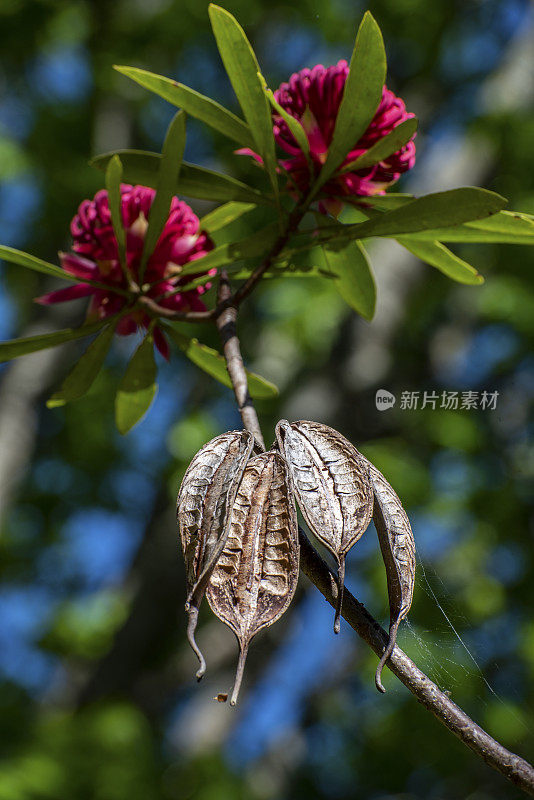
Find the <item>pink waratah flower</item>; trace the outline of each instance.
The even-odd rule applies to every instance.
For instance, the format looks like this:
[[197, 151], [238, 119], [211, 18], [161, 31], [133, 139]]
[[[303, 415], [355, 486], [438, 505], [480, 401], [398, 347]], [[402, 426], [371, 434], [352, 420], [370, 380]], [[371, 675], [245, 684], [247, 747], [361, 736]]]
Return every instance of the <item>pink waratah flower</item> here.
[[[284, 109], [301, 123], [307, 135], [314, 174], [310, 176], [310, 170], [305, 157], [282, 117], [273, 110], [273, 128], [276, 141], [289, 157], [280, 161], [280, 166], [289, 173], [290, 186], [301, 194], [306, 193], [325, 161], [332, 138], [349, 68], [346, 60], [341, 60], [334, 66], [326, 67], [317, 65], [311, 69], [304, 69], [292, 75], [287, 83], [282, 83], [274, 94], [277, 101]], [[395, 153], [372, 167], [339, 174], [339, 169], [321, 189], [322, 206], [329, 210], [339, 210], [340, 202], [328, 198], [358, 197], [384, 194], [386, 188], [398, 180], [401, 174], [412, 168], [415, 162], [415, 143], [411, 141]], [[380, 104], [368, 128], [347, 154], [340, 169], [357, 158], [406, 119], [413, 118], [415, 114], [407, 113], [404, 102], [384, 86]]]
[[[90, 200], [83, 201], [71, 223], [71, 233], [73, 237], [73, 253], [60, 253], [61, 265], [66, 272], [80, 279], [80, 283], [47, 294], [35, 300], [42, 304], [50, 304], [88, 296], [92, 297], [88, 310], [88, 320], [103, 319], [120, 312], [129, 301], [126, 296], [116, 293], [115, 289], [128, 290], [128, 284], [119, 260], [117, 241], [113, 229], [106, 190], [101, 190]], [[157, 300], [161, 306], [176, 311], [205, 310], [201, 297], [210, 284], [167, 296], [166, 294], [193, 280], [198, 274], [179, 277], [182, 266], [205, 255], [214, 246], [207, 234], [199, 230], [199, 219], [185, 202], [173, 196], [167, 221], [153, 252], [148, 259], [143, 277], [143, 286], [149, 285], [146, 295]], [[122, 219], [126, 235], [126, 262], [133, 280], [138, 282], [144, 239], [155, 191], [148, 187], [123, 184], [121, 188], [121, 205]], [[152, 319], [142, 310], [137, 308], [119, 320], [116, 333], [127, 335], [137, 332], [139, 326], [148, 327]], [[169, 346], [161, 330], [154, 327], [154, 342], [165, 358], [169, 357]], [[83, 281], [91, 280], [108, 285], [108, 289], [96, 288]]]

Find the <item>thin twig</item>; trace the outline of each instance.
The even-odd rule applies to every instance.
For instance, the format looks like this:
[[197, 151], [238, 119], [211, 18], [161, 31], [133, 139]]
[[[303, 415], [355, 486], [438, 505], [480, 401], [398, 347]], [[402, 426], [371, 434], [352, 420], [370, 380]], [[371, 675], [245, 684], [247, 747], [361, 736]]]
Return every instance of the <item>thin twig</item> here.
[[[508, 750], [477, 724], [429, 678], [414, 663], [399, 647], [395, 646], [387, 664], [390, 669], [425, 708], [490, 766], [499, 772], [526, 793], [534, 796], [534, 768], [525, 760]], [[236, 329], [237, 310], [233, 307], [225, 325], [219, 327], [222, 337], [229, 333], [229, 338], [222, 341], [229, 373], [240, 409], [244, 426], [257, 436], [260, 429], [256, 412], [247, 391], [246, 414], [242, 412], [243, 389], [246, 385], [246, 376]], [[379, 657], [383, 654], [389, 639], [388, 634], [364, 607], [345, 587], [340, 614]], [[339, 589], [336, 576], [312, 546], [303, 531], [299, 528], [301, 569], [335, 609], [337, 605]], [[230, 291], [226, 278], [224, 292]]]
[[[217, 318], [216, 322], [219, 332], [229, 375], [232, 383], [237, 404], [243, 423], [244, 428], [251, 431], [261, 448], [265, 451], [265, 446], [257, 415], [249, 393], [246, 373], [243, 363], [236, 327], [237, 311], [235, 307], [229, 306]], [[218, 300], [220, 304], [232, 296], [227, 274], [223, 270], [219, 283]]]

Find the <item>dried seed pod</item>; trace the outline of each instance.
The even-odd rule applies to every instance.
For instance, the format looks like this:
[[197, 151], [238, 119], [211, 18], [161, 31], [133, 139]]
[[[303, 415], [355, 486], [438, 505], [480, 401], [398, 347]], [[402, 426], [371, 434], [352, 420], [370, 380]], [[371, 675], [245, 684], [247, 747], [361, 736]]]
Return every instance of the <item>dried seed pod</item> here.
[[390, 613], [389, 641], [376, 670], [375, 682], [379, 691], [386, 692], [381, 680], [381, 674], [384, 666], [394, 649], [400, 623], [407, 615], [411, 606], [414, 588], [416, 562], [414, 537], [408, 517], [396, 493], [378, 469], [368, 461], [371, 481], [375, 500], [373, 517], [386, 570]]
[[298, 529], [295, 507], [285, 462], [278, 452], [272, 451], [253, 456], [247, 463], [234, 503], [226, 545], [212, 573], [207, 590], [207, 599], [214, 613], [233, 630], [239, 642], [240, 652], [235, 682], [231, 698], [231, 706], [236, 703], [250, 641], [259, 630], [274, 623], [283, 613], [291, 602], [297, 584], [299, 563]]
[[339, 588], [334, 625], [335, 632], [339, 633], [344, 581], [346, 555], [368, 526], [372, 515], [373, 497], [369, 477], [369, 465], [355, 447], [337, 431], [325, 425], [309, 421], [288, 422], [282, 419], [277, 425], [276, 433], [280, 449], [288, 464], [296, 497], [304, 517], [315, 536], [324, 544], [337, 560]]
[[231, 511], [242, 475], [253, 448], [254, 438], [249, 431], [230, 431], [216, 437], [202, 447], [192, 460], [184, 476], [177, 499], [177, 516], [186, 568], [187, 591], [186, 610], [189, 616], [187, 635], [191, 646], [201, 663], [196, 678], [201, 678], [206, 668], [205, 660], [195, 641], [195, 632], [199, 608], [211, 574], [225, 544], [229, 529]]

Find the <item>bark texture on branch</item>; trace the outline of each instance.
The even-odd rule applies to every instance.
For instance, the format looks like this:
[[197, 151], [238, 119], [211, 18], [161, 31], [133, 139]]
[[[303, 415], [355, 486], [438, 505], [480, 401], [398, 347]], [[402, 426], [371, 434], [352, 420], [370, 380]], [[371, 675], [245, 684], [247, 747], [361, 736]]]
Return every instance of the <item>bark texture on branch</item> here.
[[[237, 404], [243, 423], [244, 428], [252, 432], [257, 442], [264, 451], [265, 445], [258, 419], [248, 388], [246, 373], [244, 368], [236, 326], [237, 316], [237, 308], [229, 305], [217, 318], [216, 322], [221, 340], [228, 371], [232, 384]], [[227, 275], [223, 272], [219, 282], [218, 298], [219, 304], [231, 298], [231, 290]]]

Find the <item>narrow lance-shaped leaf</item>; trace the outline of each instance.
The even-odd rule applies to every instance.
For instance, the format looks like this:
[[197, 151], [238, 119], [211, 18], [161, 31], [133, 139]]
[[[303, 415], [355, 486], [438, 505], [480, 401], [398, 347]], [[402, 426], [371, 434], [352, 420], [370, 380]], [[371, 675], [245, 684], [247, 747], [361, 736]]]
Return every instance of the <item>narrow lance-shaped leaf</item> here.
[[374, 315], [376, 303], [376, 285], [370, 267], [365, 249], [359, 241], [355, 241], [342, 248], [336, 249], [324, 245], [323, 251], [328, 269], [337, 276], [334, 280], [334, 284], [340, 294], [347, 303], [363, 317], [367, 320], [371, 320]]
[[374, 165], [386, 159], [390, 156], [395, 153], [411, 140], [417, 129], [418, 121], [416, 118], [409, 118], [398, 125], [388, 134], [379, 140], [363, 154], [353, 161], [344, 166], [341, 171], [342, 173], [366, 168]]
[[[225, 358], [214, 349], [200, 342], [195, 338], [189, 338], [177, 330], [171, 325], [165, 325], [164, 330], [191, 361], [208, 374], [226, 386], [232, 388], [232, 384], [227, 370]], [[255, 373], [246, 370], [249, 392], [252, 398], [257, 399], [271, 398], [278, 395], [278, 388], [266, 379]]]
[[413, 241], [435, 241], [478, 243], [496, 243], [534, 245], [534, 216], [510, 211], [501, 211], [489, 217], [476, 221], [471, 221], [456, 226], [438, 227], [422, 231], [415, 232], [409, 237]]
[[260, 75], [268, 101], [276, 113], [283, 118], [305, 157], [311, 171], [312, 165], [310, 155], [310, 149], [308, 137], [300, 121], [287, 112], [277, 101], [272, 90], [268, 88], [262, 75]]
[[274, 623], [286, 610], [292, 599], [297, 585], [299, 562], [298, 527], [295, 508], [286, 464], [278, 452], [272, 451], [254, 456], [248, 461], [235, 500], [226, 544], [213, 571], [207, 590], [207, 599], [214, 613], [234, 631], [239, 643], [240, 653], [235, 682], [231, 698], [231, 706], [236, 704], [250, 641], [261, 629]]
[[218, 207], [204, 216], [200, 220], [200, 228], [205, 231], [210, 235], [223, 228], [254, 209], [255, 205], [251, 203], [235, 202], [228, 202]]
[[415, 199], [414, 194], [404, 193], [400, 193], [394, 192], [394, 193], [383, 195], [378, 195], [365, 197], [365, 205], [373, 207], [382, 210], [389, 211], [393, 209], [407, 204]]
[[106, 169], [106, 175], [105, 179], [110, 213], [113, 229], [117, 243], [120, 264], [128, 284], [131, 277], [126, 262], [126, 236], [123, 223], [122, 214], [122, 204], [121, 183], [123, 172], [122, 164], [118, 155], [114, 155], [109, 162]]
[[157, 388], [156, 382], [157, 370], [154, 355], [154, 341], [152, 332], [149, 330], [130, 361], [118, 388], [115, 400], [115, 416], [117, 428], [121, 434], [126, 434], [147, 412], [154, 398]]
[[182, 109], [191, 116], [198, 119], [244, 147], [253, 147], [253, 141], [250, 131], [245, 122], [215, 101], [182, 84], [170, 79], [142, 69], [124, 66], [114, 66], [117, 71], [168, 101], [172, 104]]
[[[175, 193], [196, 198], [222, 202], [231, 201], [249, 202], [258, 205], [275, 205], [272, 196], [268, 196], [230, 176], [195, 165], [183, 161], [174, 190]], [[120, 156], [123, 166], [125, 180], [134, 184], [140, 184], [154, 188], [157, 184], [157, 176], [161, 161], [161, 154], [135, 150], [118, 150], [113, 152], [97, 156], [91, 160], [91, 164], [99, 169], [105, 169], [111, 158], [116, 154]]]
[[74, 367], [65, 379], [60, 389], [51, 396], [47, 403], [48, 408], [61, 406], [69, 402], [80, 398], [86, 394], [92, 386], [102, 367], [111, 344], [115, 331], [115, 324], [111, 324], [104, 328], [76, 363]]
[[[30, 254], [24, 252], [10, 247], [0, 245], [0, 258], [7, 262], [16, 264], [34, 271], [38, 272], [70, 282], [80, 283], [80, 278], [67, 272], [59, 267]], [[109, 291], [109, 285], [95, 281], [83, 279], [83, 282], [97, 288], [101, 288]], [[114, 291], [119, 294], [127, 295], [127, 292], [114, 288]]]
[[159, 167], [155, 196], [150, 209], [148, 224], [145, 236], [143, 251], [139, 272], [141, 284], [147, 262], [155, 248], [168, 218], [170, 206], [175, 190], [185, 147], [185, 116], [183, 112], [178, 112], [170, 123], [163, 147], [162, 157]]
[[366, 12], [358, 31], [351, 59], [349, 73], [345, 84], [344, 91], [337, 117], [333, 136], [328, 152], [327, 158], [319, 176], [315, 189], [324, 184], [341, 164], [347, 155], [354, 147], [369, 125], [380, 103], [386, 75], [386, 58], [383, 40], [379, 27], [370, 12]]
[[[311, 250], [307, 251], [305, 255], [310, 254], [310, 259], [292, 259], [277, 261], [274, 262], [272, 268], [266, 271], [262, 279], [323, 277], [332, 280], [336, 279], [338, 275], [327, 267], [322, 250], [318, 247], [315, 251]], [[240, 267], [236, 266], [235, 270], [227, 269], [228, 272], [234, 280], [245, 280], [252, 274], [253, 270], [251, 267]], [[320, 251], [319, 255], [316, 255], [316, 250]]]
[[416, 562], [414, 537], [407, 514], [394, 490], [374, 465], [367, 461], [374, 494], [374, 505], [373, 518], [378, 536], [386, 571], [390, 611], [389, 641], [380, 660], [375, 677], [376, 687], [382, 692], [386, 692], [381, 680], [382, 669], [393, 651], [400, 623], [407, 615], [411, 606], [414, 588]]
[[356, 239], [379, 236], [394, 238], [419, 231], [435, 229], [438, 225], [443, 228], [489, 217], [502, 209], [508, 203], [503, 197], [493, 192], [475, 187], [464, 187], [456, 189], [427, 195], [409, 202], [388, 212], [375, 216], [366, 222], [350, 225], [333, 225], [319, 231], [315, 239], [315, 244], [319, 241], [340, 240], [345, 238]]
[[469, 285], [478, 285], [484, 282], [483, 276], [479, 274], [475, 268], [457, 256], [441, 243], [436, 241], [421, 241], [408, 237], [400, 237], [396, 240], [410, 252], [425, 262], [438, 269], [448, 277], [461, 283]]
[[45, 349], [57, 346], [66, 342], [86, 337], [95, 333], [110, 322], [110, 318], [90, 324], [86, 324], [78, 328], [70, 328], [34, 336], [21, 338], [0, 342], [0, 363], [6, 362], [15, 358]]
[[278, 182], [276, 170], [277, 166], [272, 121], [269, 104], [263, 89], [258, 62], [244, 31], [237, 21], [227, 10], [210, 3], [209, 10], [211, 23], [220, 54], [229, 78], [248, 124], [257, 150], [264, 162], [275, 196], [278, 197]]
[[206, 669], [205, 660], [195, 640], [195, 636], [199, 607], [205, 592], [207, 584], [227, 539], [232, 511], [239, 484], [254, 444], [254, 436], [247, 431], [232, 431], [216, 437], [209, 442], [195, 455], [184, 476], [177, 498], [177, 516], [183, 553], [186, 566], [187, 591], [186, 608], [188, 615], [187, 635], [191, 646], [199, 660], [200, 666], [196, 676], [199, 681]]
[[297, 501], [304, 517], [312, 532], [328, 549], [337, 560], [339, 588], [334, 627], [336, 634], [340, 629], [340, 618], [343, 596], [346, 553], [359, 539], [369, 525], [373, 504], [368, 464], [356, 448], [338, 432], [325, 425], [309, 421], [288, 422], [282, 419], [275, 428], [280, 449], [288, 464]]

